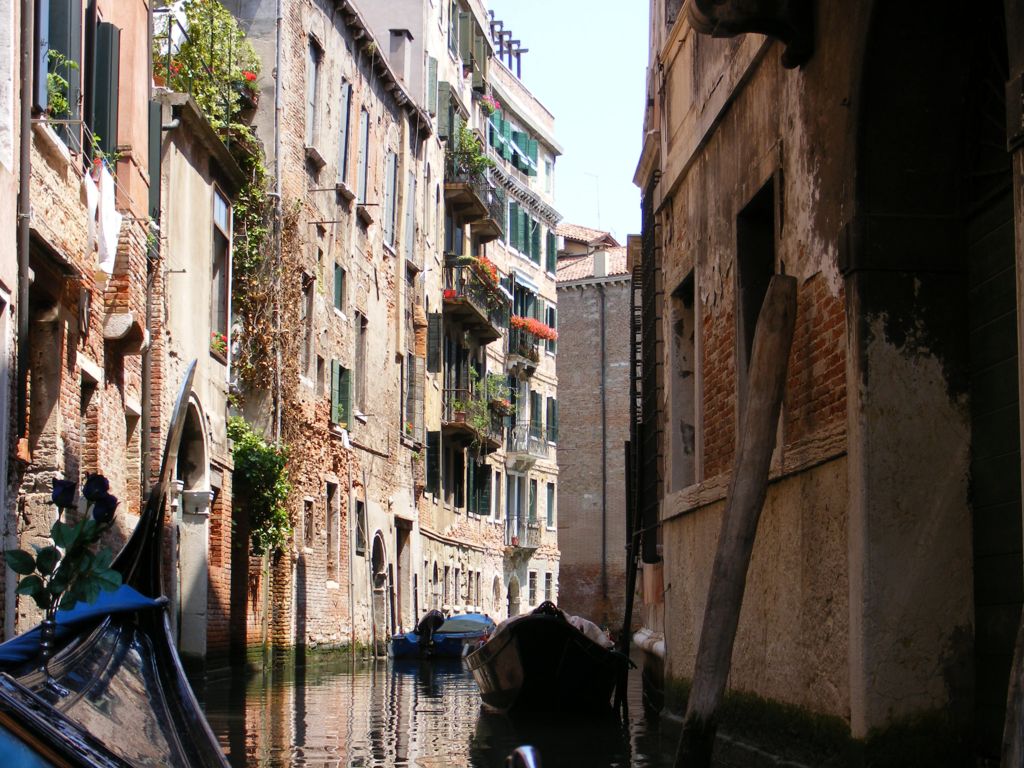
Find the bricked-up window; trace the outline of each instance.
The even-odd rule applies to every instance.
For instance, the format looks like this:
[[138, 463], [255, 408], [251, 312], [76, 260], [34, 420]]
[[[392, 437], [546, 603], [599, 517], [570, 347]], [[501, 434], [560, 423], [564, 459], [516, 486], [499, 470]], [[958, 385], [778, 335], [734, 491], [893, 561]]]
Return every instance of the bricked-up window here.
[[214, 354], [221, 355], [220, 349], [226, 349], [229, 324], [230, 303], [231, 211], [228, 200], [215, 188], [213, 199], [212, 276], [211, 299], [211, 331], [218, 336], [210, 346]]
[[666, 421], [670, 425], [671, 477], [671, 488], [676, 491], [696, 483], [696, 377], [698, 373], [696, 362], [696, 323], [694, 285], [694, 274], [692, 270], [671, 295], [671, 311], [670, 380], [669, 384], [670, 400], [670, 418]]
[[315, 504], [314, 500], [310, 498], [305, 498], [303, 508], [303, 540], [305, 548], [312, 548], [315, 542]]
[[359, 205], [367, 202], [367, 182], [369, 143], [369, 128], [370, 124], [369, 113], [364, 107], [360, 112], [359, 139], [359, 148], [357, 174], [356, 200]]
[[396, 225], [398, 169], [397, 156], [395, 152], [388, 150], [386, 156], [383, 222], [385, 243], [389, 246], [394, 247]]
[[311, 362], [313, 358], [313, 350], [315, 337], [314, 328], [314, 313], [315, 277], [304, 272], [300, 274], [302, 298], [300, 309], [300, 322], [302, 330], [302, 337], [300, 343], [300, 375], [309, 376]]
[[364, 502], [360, 499], [355, 499], [355, 551], [357, 555], [365, 556], [366, 546], [366, 518]]
[[769, 181], [737, 216], [737, 262], [736, 279], [737, 377], [740, 418], [745, 407], [747, 377], [757, 320], [764, 301], [770, 280], [775, 270], [775, 198], [774, 181]]
[[351, 428], [351, 397], [352, 381], [351, 372], [345, 368], [336, 360], [331, 360], [331, 422], [345, 428]]
[[558, 439], [558, 404], [556, 399], [552, 397], [546, 398], [546, 420], [547, 428], [546, 433], [547, 441], [551, 443], [556, 443]]
[[537, 602], [537, 580], [538, 575], [536, 571], [530, 571], [528, 575], [528, 599], [530, 605], [535, 605]]
[[325, 485], [326, 531], [327, 563], [327, 575], [329, 579], [336, 580], [338, 576], [340, 500], [337, 484], [328, 481]]
[[556, 489], [554, 483], [548, 482], [546, 485], [547, 490], [546, 503], [546, 524], [548, 528], [554, 528], [555, 522]]
[[341, 183], [347, 183], [349, 153], [348, 149], [350, 124], [351, 100], [352, 87], [350, 83], [343, 80], [341, 88], [337, 170], [338, 174], [337, 180]]
[[345, 311], [346, 277], [346, 271], [340, 264], [336, 263], [334, 269], [334, 308], [341, 312]]
[[[552, 329], [557, 330], [557, 311], [556, 307], [550, 305], [546, 307], [546, 315], [545, 322]], [[556, 354], [557, 342], [555, 339], [547, 339], [545, 342], [546, 351], [551, 354]]]
[[552, 573], [546, 573], [544, 579], [544, 600], [554, 602], [554, 582]]
[[316, 38], [310, 37], [308, 41], [306, 69], [306, 110], [305, 141], [306, 147], [314, 147], [318, 145], [320, 126], [319, 101], [321, 65], [323, 57], [323, 50]]
[[366, 376], [367, 360], [368, 326], [368, 321], [365, 315], [355, 312], [355, 356], [354, 405], [356, 413], [365, 414], [367, 407], [366, 399], [367, 391], [367, 380]]

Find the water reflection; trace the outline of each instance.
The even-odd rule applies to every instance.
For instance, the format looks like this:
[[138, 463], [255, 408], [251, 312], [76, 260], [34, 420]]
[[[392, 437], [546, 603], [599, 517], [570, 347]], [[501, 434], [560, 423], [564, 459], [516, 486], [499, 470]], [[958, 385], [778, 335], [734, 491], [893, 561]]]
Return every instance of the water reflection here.
[[318, 659], [314, 656], [301, 666], [283, 664], [256, 675], [211, 675], [202, 692], [209, 721], [234, 766], [297, 768], [301, 766], [387, 768], [503, 768], [506, 756], [517, 746], [530, 743], [540, 749], [544, 768], [575, 766], [653, 768], [671, 765], [672, 736], [661, 738], [657, 723], [643, 717], [638, 673], [630, 680], [630, 714], [624, 725], [616, 717], [594, 720], [567, 716], [511, 719], [483, 708], [474, 680], [460, 662], [349, 662], [345, 659]]

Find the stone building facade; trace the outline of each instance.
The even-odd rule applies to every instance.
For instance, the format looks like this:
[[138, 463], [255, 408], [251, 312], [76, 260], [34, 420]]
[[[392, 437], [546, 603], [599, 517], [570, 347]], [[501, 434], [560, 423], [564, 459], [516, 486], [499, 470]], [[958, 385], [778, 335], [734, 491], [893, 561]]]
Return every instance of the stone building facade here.
[[930, 734], [928, 749], [898, 756], [900, 765], [957, 765], [998, 756], [1022, 595], [1019, 427], [1019, 301], [1009, 287], [1019, 283], [1022, 232], [1019, 85], [1023, 62], [1020, 7], [993, 1], [972, 9], [970, 16], [935, 15], [917, 4], [836, 6], [788, 5], [657, 1], [651, 4], [651, 52], [643, 149], [635, 181], [643, 190], [643, 246], [635, 275], [642, 285], [644, 319], [643, 398], [636, 448], [649, 535], [644, 546], [646, 601], [664, 606], [665, 688], [670, 694], [691, 678], [728, 481], [733, 468], [753, 330], [769, 277], [790, 274], [799, 281], [796, 327], [769, 486], [746, 585], [729, 685], [760, 705], [826, 719], [877, 757], [900, 746], [885, 736], [915, 730]]
[[609, 233], [564, 223], [556, 230], [564, 244], [559, 253], [557, 277], [561, 335], [559, 342], [559, 390], [566, 407], [559, 429], [559, 469], [562, 493], [559, 522], [561, 588], [559, 606], [607, 627], [621, 627], [626, 603], [626, 553], [623, 538], [626, 527], [626, 484], [625, 445], [629, 439], [629, 425], [630, 327], [631, 286], [625, 250]]

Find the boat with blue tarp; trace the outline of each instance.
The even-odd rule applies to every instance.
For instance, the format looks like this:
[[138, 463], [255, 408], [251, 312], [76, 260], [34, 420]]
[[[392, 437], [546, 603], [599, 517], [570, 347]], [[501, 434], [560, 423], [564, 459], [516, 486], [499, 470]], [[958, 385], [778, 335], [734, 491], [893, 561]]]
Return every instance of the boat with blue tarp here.
[[391, 656], [396, 659], [416, 659], [439, 658], [458, 659], [479, 647], [493, 632], [496, 626], [490, 617], [477, 613], [458, 614], [445, 618], [440, 611], [432, 610], [426, 614], [413, 631], [394, 636], [391, 641]]

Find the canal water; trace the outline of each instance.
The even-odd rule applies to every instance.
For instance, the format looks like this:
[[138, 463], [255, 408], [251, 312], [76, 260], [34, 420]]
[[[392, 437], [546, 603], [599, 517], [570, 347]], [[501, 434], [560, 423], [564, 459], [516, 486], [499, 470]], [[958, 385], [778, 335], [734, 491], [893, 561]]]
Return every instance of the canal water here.
[[677, 731], [662, 733], [657, 718], [644, 716], [639, 670], [630, 672], [627, 718], [577, 719], [566, 713], [516, 721], [483, 708], [473, 677], [461, 662], [349, 661], [347, 657], [314, 658], [303, 664], [280, 664], [260, 673], [210, 673], [197, 690], [210, 723], [234, 767], [287, 768], [314, 766], [321, 768], [504, 768], [506, 756], [516, 747], [527, 743], [539, 748], [544, 768], [658, 768], [671, 765]]

